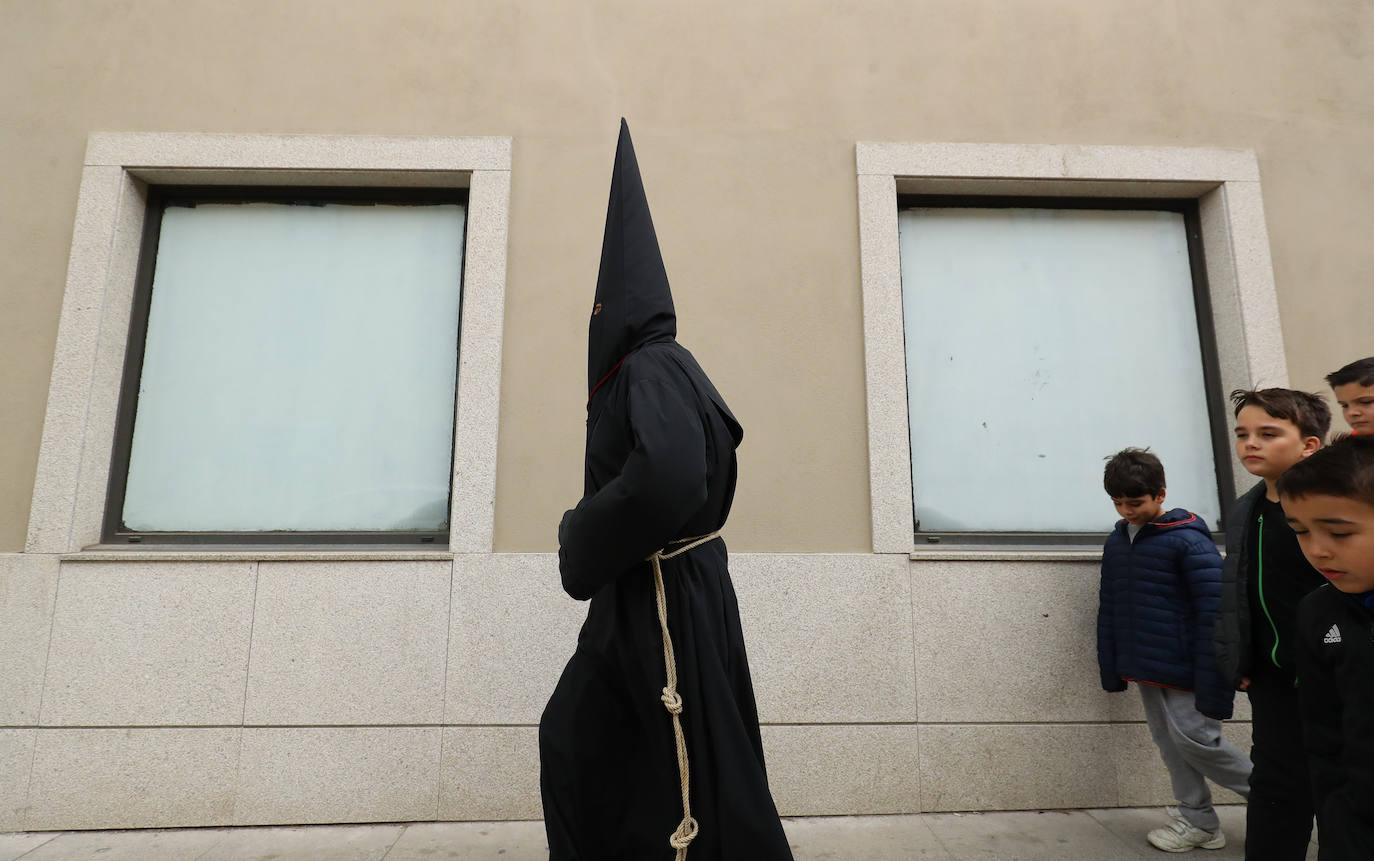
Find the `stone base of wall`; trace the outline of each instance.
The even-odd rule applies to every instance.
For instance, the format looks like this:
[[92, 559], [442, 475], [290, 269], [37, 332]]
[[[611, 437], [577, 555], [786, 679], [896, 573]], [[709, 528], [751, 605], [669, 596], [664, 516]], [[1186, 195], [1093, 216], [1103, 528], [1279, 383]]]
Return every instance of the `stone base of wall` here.
[[[0, 831], [259, 824], [540, 818], [536, 727], [543, 705], [573, 647], [585, 607], [561, 595], [553, 554], [439, 554], [432, 558], [247, 558], [240, 554], [144, 554], [127, 558], [0, 554]], [[911, 560], [905, 555], [736, 554], [732, 560], [762, 720], [771, 785], [782, 815], [829, 815], [1156, 805], [1169, 802], [1169, 784], [1133, 693], [1108, 695], [1098, 689], [1093, 628], [1097, 567], [1092, 562]], [[1228, 736], [1248, 747], [1243, 697]]]

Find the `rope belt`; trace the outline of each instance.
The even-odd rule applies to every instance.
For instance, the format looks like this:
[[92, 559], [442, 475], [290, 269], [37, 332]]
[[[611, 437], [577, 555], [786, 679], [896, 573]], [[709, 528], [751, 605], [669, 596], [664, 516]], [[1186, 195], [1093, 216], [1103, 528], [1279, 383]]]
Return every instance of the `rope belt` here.
[[691, 816], [689, 797], [689, 766], [687, 749], [679, 715], [683, 708], [681, 696], [677, 691], [677, 670], [674, 650], [668, 628], [665, 591], [660, 561], [680, 555], [719, 537], [719, 530], [707, 535], [670, 541], [667, 546], [681, 545], [670, 551], [658, 550], [650, 556], [655, 582], [657, 613], [662, 633], [666, 680], [660, 699], [671, 716], [676, 743], [682, 798], [683, 818], [677, 828], [669, 837], [669, 843], [677, 852], [676, 861], [685, 861], [688, 846], [698, 833], [698, 822]]

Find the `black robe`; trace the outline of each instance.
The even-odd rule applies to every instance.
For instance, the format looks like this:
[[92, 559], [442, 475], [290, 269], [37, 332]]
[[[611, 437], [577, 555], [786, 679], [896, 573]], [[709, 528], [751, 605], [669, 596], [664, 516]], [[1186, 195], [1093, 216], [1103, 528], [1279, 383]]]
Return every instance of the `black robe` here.
[[[668, 840], [683, 816], [672, 719], [660, 700], [666, 673], [649, 556], [674, 540], [712, 533], [724, 524], [733, 498], [741, 427], [691, 354], [675, 342], [675, 317], [626, 129], [623, 124], [589, 344], [589, 388], [584, 497], [559, 525], [560, 567], [564, 589], [574, 598], [591, 602], [578, 642], [540, 721], [541, 788], [551, 861], [650, 861], [675, 857]], [[725, 544], [718, 538], [662, 563], [669, 626], [675, 650], [690, 771], [690, 809], [700, 826], [687, 858], [769, 861], [792, 858], [767, 782], [756, 707]]]

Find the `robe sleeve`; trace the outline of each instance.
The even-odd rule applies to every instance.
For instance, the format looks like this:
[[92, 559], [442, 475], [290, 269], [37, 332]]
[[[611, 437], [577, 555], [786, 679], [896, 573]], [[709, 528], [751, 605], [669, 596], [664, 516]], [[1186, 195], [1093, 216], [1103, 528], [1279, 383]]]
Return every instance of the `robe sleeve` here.
[[565, 514], [559, 529], [559, 559], [563, 588], [576, 600], [590, 599], [599, 589], [673, 539], [683, 537], [677, 532], [707, 500], [706, 442], [704, 429], [695, 408], [669, 383], [649, 377], [631, 384], [628, 400], [630, 429], [635, 443], [620, 473]]

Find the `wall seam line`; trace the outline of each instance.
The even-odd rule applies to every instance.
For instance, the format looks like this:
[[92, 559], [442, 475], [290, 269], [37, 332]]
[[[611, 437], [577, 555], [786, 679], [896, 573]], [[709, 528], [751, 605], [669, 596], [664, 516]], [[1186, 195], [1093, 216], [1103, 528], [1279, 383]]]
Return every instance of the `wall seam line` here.
[[434, 819], [438, 820], [443, 797], [445, 732], [447, 724], [443, 723], [448, 716], [447, 686], [452, 645], [452, 613], [454, 597], [456, 560], [451, 560], [449, 566], [449, 597], [446, 615], [446, 629], [444, 671], [442, 686], [440, 737], [438, 768], [436, 784], [435, 808]]
[[254, 588], [250, 616], [250, 627], [248, 643], [248, 651], [245, 676], [243, 702], [238, 730], [239, 739], [238, 752], [235, 762], [234, 789], [234, 800], [230, 815], [231, 823], [237, 824], [239, 820], [239, 809], [242, 790], [242, 770], [246, 731], [246, 709], [252, 663], [253, 641], [257, 611], [257, 601], [261, 562], [253, 562]]
[[905, 567], [912, 637], [912, 684], [913, 718], [917, 725], [915, 745], [916, 749], [916, 774], [917, 790], [916, 805], [919, 810], [924, 810], [924, 770], [921, 765], [921, 742], [919, 726], [920, 693], [919, 688], [916, 612], [916, 595], [914, 567], [908, 562]]
[[43, 708], [48, 680], [48, 675], [51, 662], [51, 654], [55, 630], [55, 621], [62, 580], [62, 567], [59, 561], [52, 608], [49, 618], [48, 631], [48, 642], [45, 654], [43, 678], [40, 687], [40, 697], [39, 708], [34, 728], [33, 745], [24, 796], [24, 809], [23, 822], [27, 826], [31, 819], [32, 803], [31, 805], [32, 783], [36, 762]]

